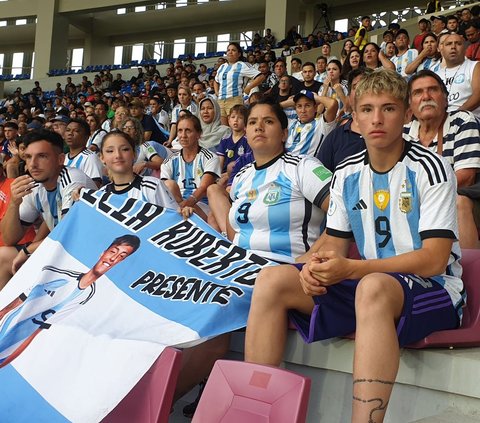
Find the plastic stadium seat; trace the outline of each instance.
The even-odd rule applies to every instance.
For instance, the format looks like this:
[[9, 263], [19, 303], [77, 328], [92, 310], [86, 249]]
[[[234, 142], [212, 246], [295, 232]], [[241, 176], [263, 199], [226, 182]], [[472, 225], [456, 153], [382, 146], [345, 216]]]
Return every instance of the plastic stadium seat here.
[[102, 421], [102, 423], [130, 423], [134, 422], [149, 423], [167, 423], [170, 415], [176, 383], [181, 367], [181, 351], [175, 348], [167, 347], [148, 371], [130, 392]]
[[462, 279], [464, 283], [467, 294], [467, 304], [463, 311], [463, 315], [462, 324], [460, 328], [452, 330], [447, 330], [435, 332], [426, 337], [422, 340], [408, 346], [410, 348], [452, 347], [475, 347], [480, 346], [480, 286], [479, 282], [480, 270], [480, 250], [471, 250], [463, 249], [461, 262], [463, 269]]
[[191, 423], [268, 423], [296, 423], [305, 422], [308, 406], [311, 383], [310, 379], [292, 372], [274, 367], [255, 364], [238, 361], [219, 360], [215, 363]]

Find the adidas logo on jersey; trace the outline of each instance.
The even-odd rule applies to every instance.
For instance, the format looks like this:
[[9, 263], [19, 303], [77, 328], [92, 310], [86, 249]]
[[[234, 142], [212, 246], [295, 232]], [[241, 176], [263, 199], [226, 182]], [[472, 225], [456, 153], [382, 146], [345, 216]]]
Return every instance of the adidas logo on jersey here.
[[366, 210], [367, 208], [367, 206], [365, 202], [364, 202], [362, 198], [353, 208], [352, 210], [356, 211], [361, 210]]
[[55, 293], [55, 291], [52, 291], [44, 289], [45, 293], [51, 297], [53, 297]]

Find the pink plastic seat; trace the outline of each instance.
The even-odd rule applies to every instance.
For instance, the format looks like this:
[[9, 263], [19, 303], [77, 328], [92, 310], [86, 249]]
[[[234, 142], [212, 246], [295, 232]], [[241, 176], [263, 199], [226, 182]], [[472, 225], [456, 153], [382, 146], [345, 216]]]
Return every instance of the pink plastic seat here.
[[129, 393], [102, 421], [104, 423], [130, 423], [134, 422], [143, 423], [168, 423], [169, 416], [171, 411], [172, 403], [177, 380], [181, 366], [181, 351], [167, 346], [152, 366]]
[[311, 382], [308, 378], [289, 371], [273, 367], [238, 361], [217, 360], [209, 378], [192, 421], [192, 423], [268, 423], [288, 423], [305, 422], [306, 418]]
[[463, 318], [461, 327], [453, 330], [447, 330], [435, 332], [429, 335], [422, 340], [408, 346], [410, 348], [454, 347], [458, 348], [463, 347], [475, 347], [480, 346], [480, 250], [472, 250], [463, 249], [461, 262], [463, 269], [462, 279], [467, 293], [467, 304], [463, 311]]

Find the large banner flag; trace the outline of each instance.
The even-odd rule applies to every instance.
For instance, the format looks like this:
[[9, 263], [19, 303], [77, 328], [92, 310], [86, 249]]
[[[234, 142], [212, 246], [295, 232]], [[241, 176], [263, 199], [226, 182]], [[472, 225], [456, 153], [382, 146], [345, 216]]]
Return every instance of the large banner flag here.
[[254, 282], [259, 271], [271, 262], [237, 247], [221, 237], [197, 217], [185, 220], [176, 212], [151, 204], [98, 192], [85, 192], [80, 200], [0, 293], [0, 422], [97, 422], [107, 415], [148, 370], [166, 345], [189, 346], [208, 338], [245, 326]]

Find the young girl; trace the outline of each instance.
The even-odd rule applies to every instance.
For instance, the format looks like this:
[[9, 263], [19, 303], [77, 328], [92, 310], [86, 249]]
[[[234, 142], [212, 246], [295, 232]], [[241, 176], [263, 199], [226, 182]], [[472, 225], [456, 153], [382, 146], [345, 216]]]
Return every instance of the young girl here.
[[134, 173], [133, 167], [136, 157], [135, 151], [136, 147], [135, 141], [128, 134], [118, 131], [112, 131], [104, 137], [101, 145], [100, 158], [106, 167], [111, 182], [99, 190], [118, 195], [123, 195], [129, 198], [141, 199], [141, 200], [176, 210], [178, 209], [178, 205], [162, 181], [155, 177], [143, 176]]
[[321, 95], [326, 97], [330, 97], [337, 100], [338, 104], [339, 104], [337, 116], [342, 116], [344, 112], [345, 105], [347, 104], [347, 99], [348, 91], [346, 87], [345, 81], [341, 80], [342, 65], [339, 61], [334, 59], [330, 61], [327, 67], [327, 76], [324, 81]]

